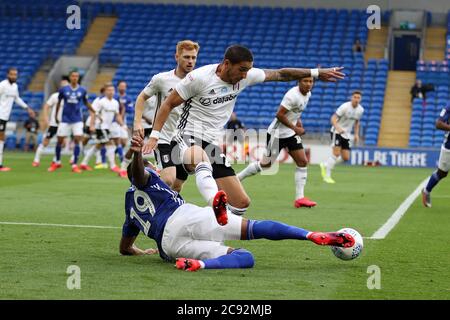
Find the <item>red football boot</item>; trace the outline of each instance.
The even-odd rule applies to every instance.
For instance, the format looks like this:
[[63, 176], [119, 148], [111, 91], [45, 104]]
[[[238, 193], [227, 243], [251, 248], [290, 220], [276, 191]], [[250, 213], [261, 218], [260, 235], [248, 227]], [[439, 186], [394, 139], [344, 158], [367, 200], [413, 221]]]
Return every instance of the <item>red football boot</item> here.
[[175, 267], [178, 269], [187, 271], [191, 271], [191, 272], [199, 270], [201, 267], [200, 260], [181, 258], [177, 258], [176, 261]]
[[88, 165], [81, 164], [79, 168], [84, 171], [93, 171], [93, 169]]
[[5, 167], [1, 166], [0, 168], [0, 172], [6, 172], [11, 171], [11, 168], [7, 167]]
[[82, 170], [76, 165], [72, 165], [72, 172], [75, 173], [82, 173]]
[[52, 172], [62, 167], [62, 165], [54, 162], [53, 161], [51, 165], [48, 169], [48, 172]]
[[312, 201], [308, 198], [306, 197], [302, 197], [304, 198], [300, 198], [296, 200], [295, 199], [294, 206], [297, 208], [304, 207], [308, 207], [310, 208], [316, 206], [317, 204], [316, 202]]
[[40, 166], [40, 162], [33, 161], [32, 164], [33, 167], [39, 167]]
[[227, 224], [228, 222], [227, 207], [226, 209], [227, 200], [227, 196], [225, 192], [226, 191], [221, 190], [216, 193], [216, 194], [213, 201], [212, 207], [216, 217], [216, 219], [219, 225], [223, 226]]
[[326, 233], [318, 232], [312, 232], [308, 237], [308, 239], [315, 243], [319, 245], [325, 245], [343, 247], [347, 248], [352, 247], [355, 243], [354, 237], [347, 233], [339, 232], [330, 232]]

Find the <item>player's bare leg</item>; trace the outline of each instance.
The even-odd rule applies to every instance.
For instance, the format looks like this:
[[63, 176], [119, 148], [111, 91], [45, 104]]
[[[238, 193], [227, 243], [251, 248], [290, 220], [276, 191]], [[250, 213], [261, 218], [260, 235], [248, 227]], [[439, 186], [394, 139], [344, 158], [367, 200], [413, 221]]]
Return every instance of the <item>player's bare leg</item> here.
[[295, 150], [289, 151], [289, 154], [293, 159], [296, 164], [295, 178], [296, 188], [296, 199], [293, 205], [297, 208], [304, 207], [314, 207], [317, 203], [311, 200], [304, 196], [304, 188], [306, 184], [307, 178], [307, 170], [308, 160], [305, 153], [304, 149]]
[[172, 189], [173, 190], [179, 193], [181, 193], [181, 191], [185, 182], [186, 181], [182, 180], [176, 178], [173, 184]]
[[[42, 153], [43, 149], [47, 147], [50, 141], [51, 140], [46, 137], [45, 137], [42, 142], [38, 147], [35, 153], [35, 157], [32, 163], [33, 168], [34, 167], [38, 167], [40, 164], [40, 157]], [[54, 156], [53, 163], [55, 159], [55, 157]]]
[[174, 166], [170, 166], [172, 167], [163, 168], [160, 172], [160, 177], [172, 190], [173, 188], [175, 183], [176, 177], [176, 167]]
[[250, 205], [251, 200], [247, 194], [237, 176], [229, 176], [225, 177], [216, 179], [217, 184], [220, 190], [224, 190], [228, 196], [228, 209], [234, 214], [239, 215], [243, 215], [246, 211]]

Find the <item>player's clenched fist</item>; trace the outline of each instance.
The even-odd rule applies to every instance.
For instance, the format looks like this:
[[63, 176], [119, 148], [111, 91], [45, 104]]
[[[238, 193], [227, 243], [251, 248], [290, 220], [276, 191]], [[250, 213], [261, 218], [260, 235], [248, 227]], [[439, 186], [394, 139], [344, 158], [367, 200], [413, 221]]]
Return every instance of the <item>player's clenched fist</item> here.
[[144, 140], [142, 138], [139, 134], [136, 134], [132, 137], [131, 142], [131, 147], [129, 148], [135, 152], [140, 152], [144, 144]]

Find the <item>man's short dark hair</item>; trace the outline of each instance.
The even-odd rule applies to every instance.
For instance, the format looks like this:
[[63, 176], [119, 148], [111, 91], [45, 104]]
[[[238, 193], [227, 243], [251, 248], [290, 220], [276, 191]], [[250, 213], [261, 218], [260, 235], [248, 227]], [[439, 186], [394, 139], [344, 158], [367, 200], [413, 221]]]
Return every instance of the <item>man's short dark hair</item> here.
[[17, 71], [19, 70], [15, 67], [9, 67], [7, 70], [7, 74], [11, 72], [12, 71]]
[[352, 92], [352, 96], [356, 94], [360, 95], [361, 96], [362, 96], [362, 92], [359, 90], [355, 90]]
[[[127, 167], [127, 175], [130, 182], [132, 182], [132, 163], [130, 163]], [[144, 167], [147, 167], [150, 162], [146, 159], [143, 159]]]
[[239, 45], [232, 45], [227, 48], [225, 52], [224, 59], [228, 59], [232, 64], [234, 64], [242, 62], [253, 62], [253, 55], [251, 51], [247, 48], [243, 46]]
[[126, 83], [126, 81], [122, 79], [118, 81], [117, 82], [117, 86], [118, 86], [122, 83]]
[[76, 69], [74, 69], [70, 71], [68, 75], [69, 77], [74, 73], [78, 73], [80, 76], [80, 72]]

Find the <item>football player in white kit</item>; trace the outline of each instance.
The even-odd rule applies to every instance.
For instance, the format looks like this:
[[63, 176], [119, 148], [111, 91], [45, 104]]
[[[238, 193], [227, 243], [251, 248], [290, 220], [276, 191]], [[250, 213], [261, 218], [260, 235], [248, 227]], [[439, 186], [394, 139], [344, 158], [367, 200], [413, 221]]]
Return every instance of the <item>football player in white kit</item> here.
[[98, 125], [98, 129], [96, 129], [97, 141], [96, 146], [91, 148], [86, 154], [80, 166], [80, 170], [87, 170], [91, 172], [92, 168], [88, 166], [89, 161], [93, 154], [104, 146], [106, 146], [106, 155], [110, 164], [110, 169], [115, 172], [118, 172], [119, 168], [115, 164], [115, 146], [110, 135], [113, 121], [116, 120], [119, 125], [123, 125], [123, 121], [121, 116], [119, 102], [114, 97], [115, 89], [112, 83], [107, 83], [104, 87], [104, 92], [105, 96], [103, 98], [99, 99], [95, 106], [96, 112], [102, 120]]
[[[195, 68], [198, 53], [200, 48], [198, 44], [189, 40], [184, 40], [177, 43], [175, 58], [177, 62], [177, 67], [169, 71], [160, 73], [155, 75], [137, 98], [135, 108], [135, 118], [134, 129], [145, 131], [142, 124], [142, 117], [144, 109], [144, 102], [152, 96], [156, 96], [156, 105], [155, 116], [158, 114], [161, 104], [170, 94], [178, 83], [190, 72]], [[157, 147], [155, 150], [155, 157], [159, 167], [162, 180], [168, 184], [174, 190], [180, 192], [184, 181], [188, 178], [186, 173], [179, 162], [177, 167], [172, 158], [172, 150], [175, 144], [172, 139], [176, 132], [176, 127], [181, 114], [181, 108], [176, 108], [170, 112], [164, 126], [160, 129], [160, 133]], [[127, 159], [131, 159], [131, 154], [129, 154]]]
[[[242, 215], [250, 205], [250, 200], [218, 144], [221, 131], [231, 116], [238, 94], [248, 86], [269, 81], [293, 81], [312, 76], [325, 81], [335, 81], [343, 78], [342, 68], [314, 69], [285, 68], [272, 70], [253, 68], [253, 55], [248, 48], [238, 45], [227, 47], [222, 63], [206, 65], [189, 73], [175, 88], [169, 96], [162, 104], [153, 123], [153, 130], [148, 141], [144, 147], [143, 152], [148, 153], [156, 148], [160, 135], [160, 131], [172, 110], [178, 106], [182, 105], [182, 113], [178, 125], [178, 132], [174, 139], [177, 145], [172, 154], [178, 153], [176, 161], [183, 164], [188, 173], [195, 173], [197, 186], [205, 201], [210, 205], [218, 189], [224, 190], [228, 195], [228, 207], [233, 213]], [[135, 118], [135, 123], [141, 120]]]
[[294, 205], [296, 208], [305, 207], [315, 207], [317, 203], [304, 196], [304, 188], [306, 184], [308, 159], [304, 150], [301, 137], [305, 132], [300, 118], [303, 111], [305, 110], [310, 97], [314, 81], [313, 77], [307, 77], [300, 80], [297, 86], [290, 89], [283, 97], [275, 118], [269, 126], [267, 136], [267, 145], [265, 153], [262, 160], [251, 163], [242, 171], [237, 175], [239, 180], [241, 181], [271, 167], [276, 160], [281, 150], [285, 148], [296, 164], [295, 178], [296, 188], [296, 195]]
[[441, 149], [438, 166], [437, 170], [431, 175], [428, 182], [426, 186], [422, 191], [422, 201], [424, 206], [430, 208], [432, 207], [431, 198], [431, 192], [436, 185], [443, 179], [447, 176], [450, 169], [450, 101], [445, 108], [443, 108], [436, 122], [436, 129], [445, 131], [444, 141], [441, 147]]
[[[43, 118], [47, 129], [43, 140], [37, 149], [35, 153], [35, 157], [32, 163], [32, 167], [38, 167], [40, 164], [40, 159], [42, 152], [48, 145], [51, 139], [56, 135], [58, 127], [58, 123], [55, 122], [56, 105], [58, 101], [59, 90], [51, 95], [43, 107]], [[70, 83], [65, 79], [60, 80], [60, 88], [68, 85]], [[60, 122], [63, 108], [63, 101], [61, 101], [61, 107], [59, 111], [58, 118]], [[49, 109], [51, 109], [51, 113], [50, 117], [48, 116], [49, 112]], [[55, 156], [53, 160], [54, 161], [56, 156]]]
[[20, 98], [17, 84], [18, 70], [12, 67], [7, 70], [7, 79], [0, 82], [0, 172], [4, 172], [12, 170], [11, 168], [3, 166], [3, 152], [4, 146], [6, 125], [9, 120], [12, 108], [14, 102], [18, 104], [21, 107], [27, 110], [30, 117], [34, 118], [35, 114], [32, 108], [31, 108]]
[[[359, 91], [354, 91], [351, 96], [351, 100], [341, 105], [335, 112], [331, 118], [332, 127], [330, 128], [332, 144], [332, 154], [327, 161], [320, 164], [321, 172], [323, 179], [326, 183], [336, 183], [331, 177], [331, 172], [334, 168], [336, 164], [349, 160], [351, 148], [351, 139], [354, 138], [354, 143], [357, 144], [360, 138], [359, 136], [360, 120], [364, 112], [364, 108], [360, 104], [362, 97], [362, 93]], [[354, 130], [354, 135], [352, 135], [352, 130]]]

